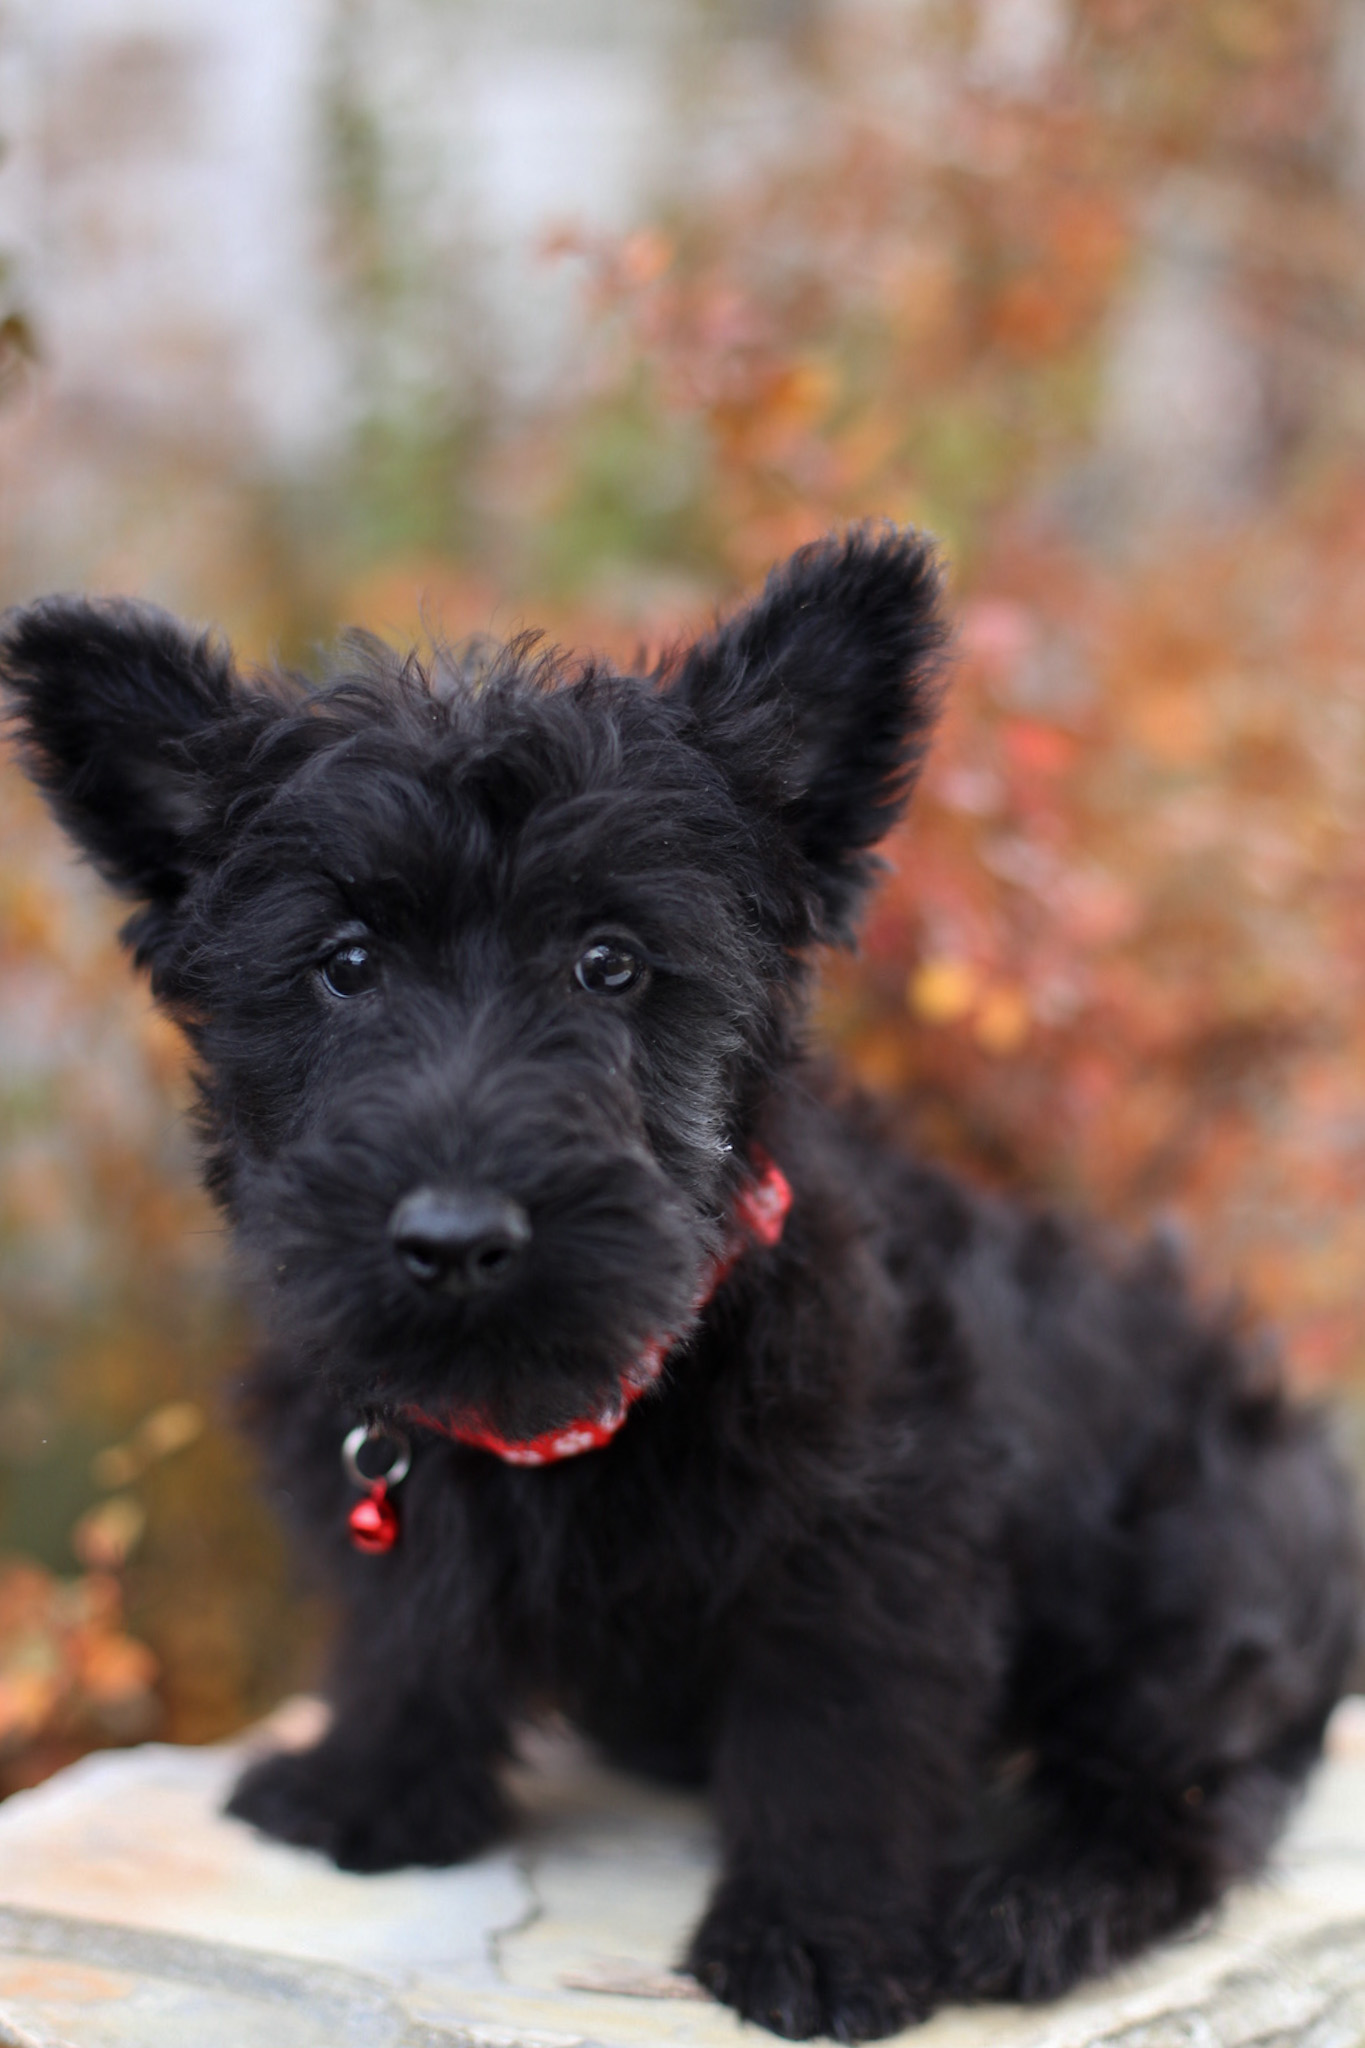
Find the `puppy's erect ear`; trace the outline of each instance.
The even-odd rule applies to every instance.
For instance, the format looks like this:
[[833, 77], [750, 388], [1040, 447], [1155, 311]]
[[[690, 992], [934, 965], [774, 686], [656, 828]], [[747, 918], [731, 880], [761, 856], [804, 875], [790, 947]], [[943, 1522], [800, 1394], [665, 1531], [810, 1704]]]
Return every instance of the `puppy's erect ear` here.
[[718, 761], [744, 804], [770, 814], [784, 830], [802, 873], [820, 937], [847, 936], [859, 897], [877, 868], [870, 850], [892, 824], [908, 797], [937, 708], [936, 675], [946, 635], [939, 611], [940, 581], [932, 544], [922, 535], [889, 527], [866, 528], [804, 548], [771, 574], [760, 598], [688, 652], [668, 693], [693, 726], [691, 737]]
[[8, 615], [0, 624], [0, 688], [8, 699], [24, 765], [66, 830], [113, 885], [148, 906], [124, 933], [142, 961], [152, 957], [193, 871], [202, 818], [202, 776], [189, 757], [188, 745], [212, 729], [236, 725], [243, 745], [258, 728], [267, 701], [239, 685], [227, 650], [210, 638], [192, 636], [160, 610], [129, 603], [51, 599]]

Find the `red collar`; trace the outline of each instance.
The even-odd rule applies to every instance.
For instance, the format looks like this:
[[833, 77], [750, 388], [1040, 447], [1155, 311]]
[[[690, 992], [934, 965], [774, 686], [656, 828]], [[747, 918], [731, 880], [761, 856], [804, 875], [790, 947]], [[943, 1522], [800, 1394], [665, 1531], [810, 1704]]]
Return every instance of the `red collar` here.
[[[534, 1467], [573, 1457], [605, 1445], [621, 1427], [632, 1405], [658, 1380], [676, 1337], [662, 1334], [649, 1342], [636, 1360], [620, 1376], [616, 1396], [601, 1412], [558, 1427], [529, 1440], [509, 1440], [474, 1423], [443, 1420], [411, 1405], [402, 1411], [406, 1420], [495, 1455], [511, 1465]], [[704, 1309], [751, 1243], [770, 1248], [780, 1242], [793, 1199], [787, 1177], [763, 1149], [754, 1145], [750, 1154], [754, 1172], [736, 1194], [727, 1243], [710, 1263], [693, 1304], [694, 1314]]]

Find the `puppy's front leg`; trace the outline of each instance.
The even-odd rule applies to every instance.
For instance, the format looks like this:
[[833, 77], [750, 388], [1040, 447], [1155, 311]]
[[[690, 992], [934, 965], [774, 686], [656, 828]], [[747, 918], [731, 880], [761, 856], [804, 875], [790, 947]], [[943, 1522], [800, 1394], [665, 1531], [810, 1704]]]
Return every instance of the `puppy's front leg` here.
[[337, 1661], [333, 1723], [314, 1748], [267, 1757], [247, 1770], [233, 1792], [226, 1810], [280, 1839], [319, 1849], [346, 1870], [375, 1871], [414, 1864], [442, 1866], [467, 1860], [503, 1829], [507, 1811], [494, 1768], [507, 1749], [506, 1723], [495, 1676], [473, 1657], [456, 1657], [434, 1621], [424, 1639], [405, 1603], [368, 1603], [351, 1617]]
[[976, 1731], [969, 1643], [927, 1640], [870, 1612], [876, 1602], [865, 1581], [847, 1599], [792, 1623], [760, 1624], [743, 1648], [716, 1755], [714, 1785], [725, 1854], [725, 1870], [690, 1947], [685, 1967], [740, 2014], [792, 2039], [824, 2034], [848, 2041], [878, 2037], [926, 2016], [935, 2001], [930, 1922], [936, 1869], [944, 1837], [965, 1805]]

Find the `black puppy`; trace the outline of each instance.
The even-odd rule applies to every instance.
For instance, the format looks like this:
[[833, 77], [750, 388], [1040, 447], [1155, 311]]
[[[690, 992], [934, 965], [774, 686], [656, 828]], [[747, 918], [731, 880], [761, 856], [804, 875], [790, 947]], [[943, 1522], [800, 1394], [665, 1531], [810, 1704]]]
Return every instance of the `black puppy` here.
[[954, 1996], [1048, 1997], [1195, 1915], [1263, 1860], [1344, 1681], [1357, 1630], [1357, 1560], [1346, 1487], [1315, 1419], [1287, 1404], [1263, 1358], [1191, 1311], [1167, 1259], [1108, 1264], [1056, 1223], [1012, 1213], [895, 1151], [803, 1056], [800, 1025], [813, 948], [847, 936], [928, 734], [942, 634], [927, 543], [888, 528], [803, 550], [739, 616], [648, 679], [537, 655], [530, 641], [423, 669], [366, 640], [322, 689], [282, 675], [239, 681], [226, 650], [141, 607], [54, 600], [9, 618], [0, 655], [29, 769], [73, 837], [137, 906], [125, 936], [199, 1056], [209, 1180], [258, 1279], [267, 1344], [250, 1397], [255, 1430], [348, 1610], [324, 1741], [250, 1770], [231, 1810], [359, 1871], [469, 1857], [504, 1825], [498, 1770], [515, 1719], [553, 1702], [624, 1764], [712, 1786], [726, 1863], [686, 1965], [738, 2011], [786, 2035], [879, 2036]]

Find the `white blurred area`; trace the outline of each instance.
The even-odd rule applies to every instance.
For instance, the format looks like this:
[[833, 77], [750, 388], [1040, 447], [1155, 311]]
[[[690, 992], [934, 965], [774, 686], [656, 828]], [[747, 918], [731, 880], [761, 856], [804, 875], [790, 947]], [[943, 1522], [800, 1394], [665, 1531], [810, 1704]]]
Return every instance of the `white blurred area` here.
[[10, 297], [32, 322], [41, 357], [20, 404], [0, 415], [0, 552], [9, 595], [58, 582], [118, 583], [130, 570], [121, 539], [135, 529], [142, 564], [148, 523], [161, 526], [163, 598], [199, 580], [184, 554], [191, 528], [163, 489], [170, 471], [200, 507], [192, 532], [206, 546], [202, 501], [233, 475], [323, 470], [367, 409], [433, 389], [514, 410], [536, 400], [560, 374], [574, 334], [582, 284], [574, 262], [547, 262], [546, 238], [563, 229], [590, 235], [625, 231], [727, 136], [741, 159], [783, 98], [790, 9], [739, 8], [718, 16], [681, 0], [248, 0], [11, 0], [0, 14], [0, 245]]
[[184, 472], [270, 450], [284, 461], [307, 459], [334, 430], [342, 382], [319, 239], [316, 78], [327, 0], [15, 0], [0, 17], [0, 128], [7, 150], [0, 176], [0, 239], [11, 295], [33, 326], [40, 358], [20, 400], [0, 418], [0, 537], [9, 583], [23, 589], [118, 576], [120, 539], [138, 515], [140, 496], [168, 464]]
[[25, 0], [3, 17], [3, 97], [0, 113], [9, 159], [0, 179], [0, 245], [12, 256], [19, 295], [32, 314], [66, 406], [106, 414], [126, 432], [163, 433], [170, 421], [201, 435], [258, 435], [289, 452], [314, 447], [335, 414], [338, 368], [319, 253], [315, 83], [327, 21], [324, 0]]

